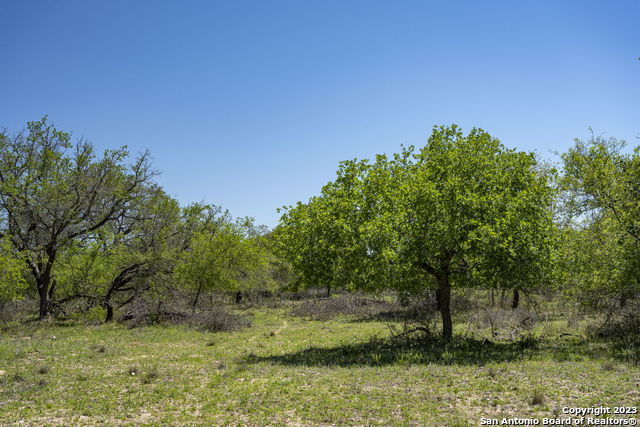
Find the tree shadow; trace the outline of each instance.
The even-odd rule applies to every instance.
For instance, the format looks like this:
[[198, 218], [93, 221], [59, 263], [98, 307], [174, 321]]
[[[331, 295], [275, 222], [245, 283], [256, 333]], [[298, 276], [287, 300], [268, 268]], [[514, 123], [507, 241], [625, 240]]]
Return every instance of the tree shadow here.
[[508, 362], [526, 359], [536, 353], [536, 343], [526, 339], [514, 342], [504, 343], [498, 343], [487, 340], [479, 340], [467, 338], [456, 338], [449, 342], [438, 339], [427, 340], [414, 338], [400, 339], [373, 339], [363, 343], [348, 344], [327, 348], [313, 346], [297, 352], [281, 355], [263, 356], [265, 357], [254, 356], [248, 362], [267, 362], [292, 366], [326, 366], [343, 367], [366, 366], [379, 366], [400, 364], [476, 365], [481, 366], [490, 363]]
[[354, 323], [375, 322], [381, 322], [394, 323], [412, 321], [419, 321], [429, 317], [419, 311], [406, 309], [400, 309], [396, 310], [383, 311], [363, 316], [355, 317], [349, 320]]

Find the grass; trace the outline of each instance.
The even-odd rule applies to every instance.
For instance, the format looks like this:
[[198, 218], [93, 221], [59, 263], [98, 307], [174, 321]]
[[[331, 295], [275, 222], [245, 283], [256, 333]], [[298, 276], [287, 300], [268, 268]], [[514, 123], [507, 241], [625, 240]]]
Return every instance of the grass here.
[[[481, 337], [460, 339], [467, 326], [458, 323], [458, 338], [450, 343], [389, 340], [385, 322], [360, 320], [343, 316], [322, 322], [289, 315], [284, 309], [253, 308], [253, 327], [235, 332], [205, 333], [182, 327], [149, 327], [130, 329], [118, 324], [96, 325], [34, 323], [6, 328], [0, 337], [0, 424], [53, 425], [94, 425], [98, 424], [153, 425], [197, 424], [216, 425], [477, 425], [481, 417], [551, 417], [561, 413], [562, 407], [615, 406], [640, 406], [640, 367], [616, 358], [606, 345], [571, 336], [542, 339], [530, 336], [522, 340], [487, 341]], [[558, 320], [552, 320], [532, 333], [563, 330]]]

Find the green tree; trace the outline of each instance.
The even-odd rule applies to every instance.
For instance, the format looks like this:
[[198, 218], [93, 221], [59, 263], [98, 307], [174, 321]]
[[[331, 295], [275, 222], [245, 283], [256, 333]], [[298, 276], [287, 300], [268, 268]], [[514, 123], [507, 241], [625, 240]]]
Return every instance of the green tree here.
[[311, 284], [331, 282], [352, 288], [373, 291], [392, 289], [412, 292], [436, 287], [445, 340], [452, 338], [452, 324], [450, 308], [451, 288], [469, 286], [521, 288], [550, 279], [555, 233], [552, 211], [553, 197], [550, 172], [539, 167], [534, 155], [505, 148], [499, 141], [480, 129], [473, 129], [466, 137], [457, 126], [435, 127], [426, 146], [418, 151], [410, 147], [390, 158], [379, 155], [374, 163], [358, 160], [342, 162], [336, 180], [326, 185], [319, 196], [285, 209], [276, 233], [280, 253], [291, 262], [303, 283]]
[[157, 186], [149, 186], [144, 195], [131, 206], [127, 214], [105, 226], [89, 240], [80, 241], [61, 254], [60, 260], [55, 269], [56, 281], [61, 298], [51, 302], [57, 306], [78, 299], [83, 299], [91, 305], [101, 304], [106, 310], [106, 321], [113, 320], [114, 306], [113, 302], [118, 295], [121, 302], [117, 305], [121, 307], [132, 301], [134, 297], [150, 289], [153, 284], [166, 283], [184, 244], [184, 237], [181, 233], [180, 210], [178, 203]]
[[568, 265], [566, 272], [574, 274], [568, 278], [577, 289], [600, 291], [600, 300], [604, 302], [603, 295], [619, 295], [620, 305], [625, 305], [627, 299], [637, 293], [640, 280], [640, 198], [640, 148], [636, 147], [632, 152], [625, 152], [625, 142], [612, 138], [608, 139], [592, 136], [588, 142], [576, 140], [574, 146], [563, 155], [564, 173], [562, 180], [565, 191], [565, 209], [572, 242], [581, 248], [577, 251], [567, 250], [568, 257], [582, 258], [578, 264]]
[[225, 215], [224, 220], [217, 223], [215, 227], [209, 227], [195, 233], [188, 247], [181, 255], [175, 271], [177, 280], [195, 292], [193, 307], [196, 307], [202, 291], [227, 290], [240, 290], [255, 284], [259, 278], [265, 278], [263, 273], [266, 269], [268, 260], [266, 251], [258, 244], [256, 230], [251, 220], [243, 219], [233, 222]]
[[49, 313], [50, 307], [49, 301], [56, 287], [51, 287], [53, 270], [60, 252], [72, 246], [79, 240], [89, 239], [103, 227], [126, 216], [131, 204], [144, 195], [145, 187], [154, 174], [150, 167], [148, 154], [144, 153], [130, 165], [126, 164], [128, 153], [125, 148], [106, 150], [101, 158], [97, 158], [92, 145], [82, 139], [72, 144], [70, 134], [58, 130], [45, 119], [28, 123], [27, 130], [12, 136], [4, 132], [0, 133], [0, 212], [2, 235], [9, 239], [15, 251], [22, 255], [32, 275], [40, 301], [39, 315], [41, 319]]
[[564, 227], [562, 231], [561, 246], [562, 257], [560, 257], [558, 268], [559, 273], [558, 281], [563, 292], [589, 309], [604, 309], [611, 310], [617, 303], [624, 307], [626, 298], [633, 294], [638, 285], [638, 260], [640, 260], [637, 242], [622, 233], [618, 223], [609, 216], [601, 215], [573, 225]]

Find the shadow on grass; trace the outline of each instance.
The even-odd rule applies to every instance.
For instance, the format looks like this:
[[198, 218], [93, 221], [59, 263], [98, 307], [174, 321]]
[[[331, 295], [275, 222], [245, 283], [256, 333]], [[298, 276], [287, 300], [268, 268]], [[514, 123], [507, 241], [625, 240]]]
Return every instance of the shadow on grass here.
[[416, 310], [402, 309], [395, 310], [383, 311], [369, 315], [356, 317], [350, 320], [354, 323], [371, 322], [400, 322], [416, 320], [425, 320], [425, 315], [421, 312]]
[[527, 359], [535, 353], [535, 343], [525, 340], [509, 343], [496, 343], [491, 341], [462, 338], [457, 338], [449, 342], [438, 340], [427, 341], [415, 339], [377, 339], [366, 342], [353, 344], [347, 344], [332, 348], [312, 347], [293, 353], [261, 357], [256, 356], [247, 361], [251, 363], [266, 362], [294, 366], [335, 366], [340, 367], [363, 366], [380, 366], [398, 364], [427, 364], [458, 365], [484, 365], [488, 363], [505, 362]]

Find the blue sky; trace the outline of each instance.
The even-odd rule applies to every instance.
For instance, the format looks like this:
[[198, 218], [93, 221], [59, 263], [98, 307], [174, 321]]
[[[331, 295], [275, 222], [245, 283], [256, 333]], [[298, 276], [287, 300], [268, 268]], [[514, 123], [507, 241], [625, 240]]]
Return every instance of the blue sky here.
[[133, 153], [149, 147], [160, 174], [159, 182], [182, 203], [201, 200], [222, 205], [237, 216], [253, 216], [259, 222], [273, 227], [277, 222], [276, 208], [317, 194], [322, 185], [333, 178], [339, 161], [398, 151], [400, 144], [423, 145], [433, 125], [456, 123], [466, 128], [481, 126], [509, 146], [550, 155], [551, 150], [565, 150], [575, 137], [588, 138], [588, 129], [637, 144], [640, 131], [640, 7], [639, 1], [468, 1], [220, 1], [23, 1], [0, 2], [0, 125], [14, 131], [47, 113], [58, 127], [88, 138], [100, 148], [128, 145]]

